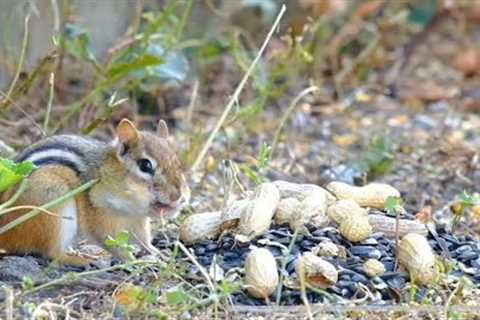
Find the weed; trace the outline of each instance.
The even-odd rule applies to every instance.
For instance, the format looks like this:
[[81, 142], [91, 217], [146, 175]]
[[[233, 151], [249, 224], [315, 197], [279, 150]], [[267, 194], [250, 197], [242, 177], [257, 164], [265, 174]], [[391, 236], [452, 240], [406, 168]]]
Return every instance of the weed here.
[[113, 239], [110, 235], [105, 241], [105, 245], [109, 248], [114, 248], [119, 250], [130, 260], [134, 259], [134, 257], [135, 247], [131, 244], [129, 243], [130, 237], [129, 232], [127, 231], [120, 231]]
[[265, 181], [265, 174], [269, 164], [272, 147], [267, 144], [268, 143], [263, 142], [260, 150], [256, 160], [256, 166], [254, 170], [249, 166], [245, 164], [241, 166], [241, 169], [246, 176], [253, 181], [256, 185], [260, 184]]
[[0, 192], [4, 191], [10, 187], [16, 184], [31, 173], [35, 167], [32, 163], [28, 161], [24, 161], [20, 163], [16, 163], [11, 160], [0, 157]]
[[454, 216], [452, 227], [452, 232], [457, 228], [462, 218], [466, 216], [466, 213], [471, 211], [474, 207], [480, 204], [480, 195], [470, 193], [464, 190], [458, 197], [457, 195], [457, 199], [450, 207], [450, 208]]
[[367, 150], [361, 155], [359, 160], [358, 165], [362, 171], [373, 177], [385, 174], [386, 173], [391, 170], [394, 160], [393, 149], [393, 145], [391, 140], [386, 136], [375, 136], [371, 141]]

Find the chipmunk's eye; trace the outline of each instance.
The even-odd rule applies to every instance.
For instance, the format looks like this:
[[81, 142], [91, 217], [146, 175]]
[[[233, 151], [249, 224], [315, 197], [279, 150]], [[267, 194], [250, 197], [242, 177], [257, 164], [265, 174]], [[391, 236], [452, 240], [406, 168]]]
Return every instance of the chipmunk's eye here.
[[147, 159], [141, 159], [137, 161], [137, 163], [141, 171], [149, 174], [154, 175], [154, 170], [151, 162]]

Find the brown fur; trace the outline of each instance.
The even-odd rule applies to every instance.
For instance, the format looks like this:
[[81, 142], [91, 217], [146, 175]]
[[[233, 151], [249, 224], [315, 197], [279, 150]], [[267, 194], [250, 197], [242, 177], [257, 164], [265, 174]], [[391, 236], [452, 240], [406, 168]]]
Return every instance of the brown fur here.
[[[151, 133], [137, 131], [131, 122], [123, 120], [117, 128], [117, 135], [121, 143], [129, 145], [129, 160], [123, 160], [115, 148], [106, 150], [100, 167], [91, 168], [92, 176], [100, 180], [91, 189], [75, 197], [79, 232], [85, 235], [97, 244], [104, 246], [105, 239], [109, 236], [113, 237], [123, 230], [127, 230], [132, 236], [131, 240], [153, 254], [158, 251], [150, 244], [151, 234], [149, 217], [159, 196], [176, 205], [181, 195], [188, 194], [189, 190], [185, 183], [179, 162], [172, 148], [163, 135], [168, 134], [167, 128], [160, 128], [159, 136]], [[66, 256], [60, 247], [60, 239], [61, 217], [41, 213], [33, 218], [0, 235], [0, 248], [9, 253], [38, 253], [45, 256], [58, 259], [63, 263], [80, 264], [86, 262], [76, 257]], [[63, 166], [49, 165], [36, 169], [29, 178], [29, 186], [15, 204], [40, 206], [61, 196], [83, 183], [73, 170]], [[134, 174], [136, 169], [135, 159], [140, 159], [145, 153], [154, 158], [158, 165], [157, 173], [149, 180]], [[0, 216], [0, 226], [7, 224], [28, 211], [20, 210]], [[0, 202], [6, 201], [14, 192], [13, 188], [0, 196]], [[124, 258], [123, 253], [111, 248], [106, 248], [117, 257]], [[48, 210], [56, 214], [61, 211], [62, 205]], [[126, 208], [119, 209], [115, 207], [126, 203]], [[131, 207], [135, 209], [126, 210]]]

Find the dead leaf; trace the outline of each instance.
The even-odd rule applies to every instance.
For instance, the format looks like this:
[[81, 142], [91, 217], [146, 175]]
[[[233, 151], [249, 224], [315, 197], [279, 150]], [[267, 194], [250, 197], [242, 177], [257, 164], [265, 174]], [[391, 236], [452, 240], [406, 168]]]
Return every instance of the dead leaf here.
[[143, 289], [140, 287], [129, 283], [125, 283], [117, 289], [113, 295], [113, 299], [114, 299], [116, 303], [122, 305], [126, 309], [130, 311], [138, 309], [142, 306], [143, 302], [140, 298], [143, 293]]

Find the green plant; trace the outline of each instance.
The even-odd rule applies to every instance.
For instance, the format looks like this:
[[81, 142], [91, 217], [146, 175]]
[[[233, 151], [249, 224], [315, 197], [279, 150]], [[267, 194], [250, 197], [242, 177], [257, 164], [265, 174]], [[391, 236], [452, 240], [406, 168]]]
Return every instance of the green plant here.
[[254, 169], [247, 165], [241, 165], [241, 169], [245, 175], [253, 181], [257, 185], [265, 181], [265, 174], [269, 164], [271, 151], [272, 151], [272, 147], [265, 142], [263, 142], [256, 160], [256, 165]]
[[457, 228], [460, 221], [466, 214], [470, 210], [475, 206], [480, 205], [480, 195], [470, 193], [464, 190], [457, 198], [451, 206], [450, 208], [454, 216], [452, 227], [452, 231]]
[[16, 163], [11, 160], [0, 157], [0, 192], [4, 191], [10, 187], [13, 186], [26, 177], [30, 174], [35, 167], [32, 163], [28, 161], [24, 161], [20, 163]]
[[399, 230], [400, 214], [403, 208], [402, 207], [402, 202], [403, 204], [402, 198], [389, 196], [386, 200], [385, 203], [385, 207], [388, 213], [390, 214], [394, 214], [396, 218], [395, 229], [395, 246], [396, 250], [395, 259], [395, 264], [394, 268], [397, 269], [399, 260], [399, 253], [398, 255], [399, 247]]
[[119, 250], [131, 260], [135, 259], [134, 255], [135, 249], [134, 245], [133, 245], [129, 243], [130, 237], [130, 235], [128, 231], [120, 231], [113, 239], [110, 235], [104, 242], [107, 247], [111, 248], [115, 248]]
[[393, 144], [391, 140], [386, 136], [375, 136], [371, 141], [367, 150], [362, 153], [359, 160], [358, 165], [360, 169], [370, 175], [375, 176], [381, 175], [386, 173], [391, 170], [394, 160], [393, 148]]
[[28, 290], [34, 287], [34, 282], [32, 278], [28, 276], [23, 276], [21, 285], [23, 290]]
[[[128, 96], [134, 97], [143, 93], [148, 94], [158, 88], [159, 83], [170, 82], [180, 82], [186, 79], [189, 69], [189, 64], [183, 52], [184, 46], [182, 40], [182, 36], [186, 21], [190, 12], [192, 0], [171, 0], [162, 11], [153, 11], [142, 13], [139, 25], [133, 26], [128, 39], [112, 49], [106, 63], [101, 63], [97, 60], [90, 47], [90, 39], [87, 31], [75, 24], [67, 24], [63, 33], [56, 35], [54, 41], [58, 48], [78, 62], [92, 65], [95, 71], [95, 76], [91, 89], [84, 97], [68, 106], [68, 112], [52, 131], [56, 131], [75, 114], [79, 112], [85, 104], [94, 102], [105, 95], [112, 96], [116, 91], [121, 99]], [[82, 132], [90, 132], [111, 113], [111, 106], [107, 105], [106, 109], [101, 116], [85, 126]], [[148, 105], [143, 107], [148, 109]]]

